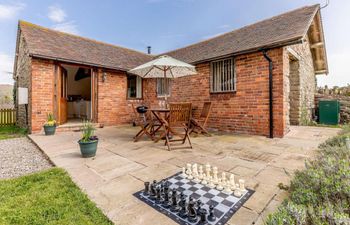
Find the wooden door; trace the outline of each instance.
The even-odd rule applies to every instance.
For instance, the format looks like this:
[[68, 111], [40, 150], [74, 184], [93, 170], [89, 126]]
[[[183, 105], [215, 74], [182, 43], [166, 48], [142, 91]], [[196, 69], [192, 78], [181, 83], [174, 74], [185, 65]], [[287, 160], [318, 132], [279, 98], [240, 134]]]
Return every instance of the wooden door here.
[[68, 85], [67, 76], [67, 71], [63, 68], [61, 66], [59, 76], [59, 98], [58, 117], [58, 122], [59, 124], [63, 124], [67, 122], [68, 109], [67, 108], [67, 83]]
[[98, 71], [91, 69], [91, 120], [96, 123], [98, 122], [98, 85]]

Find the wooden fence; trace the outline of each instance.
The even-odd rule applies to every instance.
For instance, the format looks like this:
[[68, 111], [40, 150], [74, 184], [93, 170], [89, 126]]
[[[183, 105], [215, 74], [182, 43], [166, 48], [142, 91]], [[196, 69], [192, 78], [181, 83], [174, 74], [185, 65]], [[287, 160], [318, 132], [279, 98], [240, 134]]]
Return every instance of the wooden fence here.
[[15, 109], [0, 109], [0, 126], [5, 126], [14, 125], [16, 122], [16, 113]]

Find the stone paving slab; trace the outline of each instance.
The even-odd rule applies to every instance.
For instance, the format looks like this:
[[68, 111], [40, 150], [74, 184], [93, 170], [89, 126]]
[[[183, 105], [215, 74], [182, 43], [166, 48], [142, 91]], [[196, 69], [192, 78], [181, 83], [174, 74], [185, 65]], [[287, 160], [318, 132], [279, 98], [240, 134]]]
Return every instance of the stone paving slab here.
[[242, 178], [246, 180], [246, 186], [255, 190], [254, 194], [232, 218], [227, 224], [243, 225], [255, 223], [262, 224], [267, 215], [279, 205], [287, 195], [277, 187], [278, 183], [288, 184], [293, 174], [294, 170], [303, 168], [305, 160], [311, 157], [317, 146], [328, 138], [335, 135], [340, 129], [312, 127], [291, 127], [291, 132], [281, 139], [270, 139], [258, 136], [223, 134], [216, 134], [211, 137], [199, 136], [191, 139], [193, 144], [193, 149], [186, 149], [167, 151], [164, 142], [154, 143], [146, 138], [134, 143], [132, 138], [139, 128], [127, 126], [121, 127], [106, 127], [95, 132], [99, 137], [98, 151], [96, 157], [85, 159], [80, 156], [79, 147], [77, 142], [81, 134], [76, 132], [59, 133], [53, 136], [46, 136], [39, 134], [29, 136], [38, 145], [57, 166], [65, 168], [77, 184], [115, 224], [133, 224], [160, 225], [175, 224], [172, 220], [135, 198], [132, 194], [143, 188], [143, 181], [160, 180], [180, 171], [182, 167], [189, 163], [211, 164], [218, 167], [220, 171], [228, 171], [236, 174], [236, 179]]

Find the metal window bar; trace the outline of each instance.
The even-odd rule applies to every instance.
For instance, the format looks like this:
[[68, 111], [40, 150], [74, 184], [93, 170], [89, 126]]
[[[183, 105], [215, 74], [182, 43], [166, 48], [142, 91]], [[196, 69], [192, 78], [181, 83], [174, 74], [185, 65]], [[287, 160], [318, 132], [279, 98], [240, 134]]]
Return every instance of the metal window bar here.
[[210, 82], [210, 88], [211, 92], [221, 92], [234, 91], [235, 89], [235, 81], [236, 83], [235, 76], [234, 65], [234, 61], [233, 57], [228, 59], [220, 60], [211, 62], [211, 66], [210, 73], [211, 71]]

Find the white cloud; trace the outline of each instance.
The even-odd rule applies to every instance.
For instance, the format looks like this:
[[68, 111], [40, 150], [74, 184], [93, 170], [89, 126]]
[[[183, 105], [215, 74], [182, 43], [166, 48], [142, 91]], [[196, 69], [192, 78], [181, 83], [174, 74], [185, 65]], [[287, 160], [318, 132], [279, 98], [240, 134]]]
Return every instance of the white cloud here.
[[3, 84], [13, 84], [12, 74], [13, 68], [14, 58], [7, 54], [3, 53], [0, 52], [0, 83]]
[[217, 27], [220, 29], [226, 29], [231, 28], [231, 26], [227, 24], [224, 24]]
[[60, 6], [54, 5], [53, 6], [49, 6], [49, 10], [48, 15], [49, 19], [56, 23], [60, 23], [64, 22], [67, 16], [65, 12]]
[[227, 32], [220, 32], [215, 34], [209, 35], [204, 36], [200, 39], [204, 40], [216, 37], [221, 35]]
[[23, 3], [16, 3], [12, 4], [0, 4], [0, 20], [3, 19], [11, 19], [15, 17], [18, 13], [20, 11], [24, 9], [25, 8], [25, 4]]
[[160, 36], [160, 38], [169, 39], [178, 38], [185, 37], [185, 34], [172, 34], [168, 33], [170, 34], [164, 34]]
[[74, 34], [79, 34], [79, 32], [75, 23], [75, 21], [68, 21], [70, 22], [59, 23], [54, 25], [53, 28], [53, 29], [64, 32]]
[[318, 75], [317, 78], [317, 82], [318, 86], [322, 86], [327, 85], [330, 87], [335, 86], [345, 86], [349, 83], [350, 85], [350, 73], [348, 65], [350, 60], [350, 54], [348, 53], [338, 53], [336, 54], [328, 54], [328, 56], [329, 74], [327, 76], [323, 75]]

